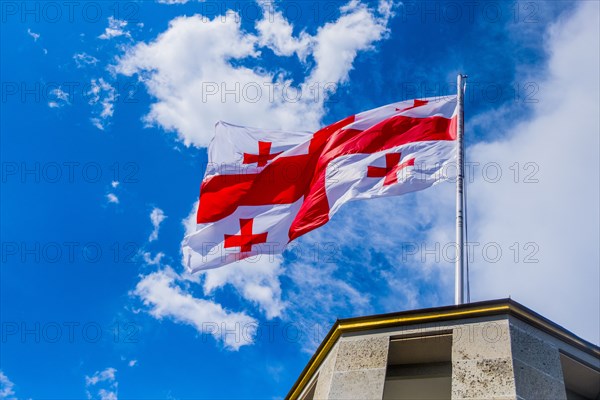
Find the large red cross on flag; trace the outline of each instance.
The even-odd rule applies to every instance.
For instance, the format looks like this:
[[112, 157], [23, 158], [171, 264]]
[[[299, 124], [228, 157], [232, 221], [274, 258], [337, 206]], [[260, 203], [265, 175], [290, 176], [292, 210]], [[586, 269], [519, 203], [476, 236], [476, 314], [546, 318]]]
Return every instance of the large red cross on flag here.
[[189, 268], [193, 271], [214, 268], [255, 255], [281, 253], [289, 242], [327, 222], [342, 204], [350, 200], [399, 195], [424, 189], [448, 178], [447, 166], [455, 162], [457, 101], [455, 96], [405, 101], [391, 104], [351, 116], [314, 132], [290, 132], [242, 127], [220, 122], [216, 126], [215, 137], [209, 147], [209, 163], [201, 185], [196, 231], [184, 238], [183, 249]]
[[241, 253], [252, 251], [252, 246], [261, 244], [266, 242], [268, 233], [264, 233], [256, 234], [252, 232], [253, 219], [240, 219], [240, 235], [232, 235], [224, 234], [224, 248], [239, 247]]

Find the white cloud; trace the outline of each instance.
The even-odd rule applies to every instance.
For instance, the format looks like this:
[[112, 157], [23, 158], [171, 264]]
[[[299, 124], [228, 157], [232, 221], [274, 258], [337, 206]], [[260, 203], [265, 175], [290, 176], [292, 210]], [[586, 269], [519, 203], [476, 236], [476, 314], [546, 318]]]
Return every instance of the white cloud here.
[[[341, 8], [342, 14], [337, 21], [328, 23], [319, 29], [316, 35], [313, 54], [317, 65], [310, 75], [308, 82], [335, 83], [347, 81], [349, 72], [358, 52], [373, 49], [373, 43], [383, 38], [388, 33], [387, 24], [390, 14], [386, 12], [384, 16], [378, 17], [362, 3], [353, 0], [345, 6]], [[381, 2], [391, 7], [391, 2]], [[384, 6], [381, 10], [388, 10]]]
[[120, 20], [110, 16], [108, 19], [108, 27], [106, 28], [104, 33], [99, 36], [100, 39], [106, 40], [121, 36], [131, 37], [130, 33], [127, 31], [125, 29], [128, 23], [124, 20]]
[[[115, 67], [115, 71], [128, 76], [139, 74], [151, 95], [157, 99], [146, 117], [147, 123], [159, 125], [168, 131], [176, 131], [185, 145], [207, 146], [213, 134], [214, 123], [220, 119], [250, 126], [268, 126], [273, 128], [310, 130], [318, 128], [324, 109], [323, 86], [345, 82], [358, 51], [373, 49], [373, 43], [385, 36], [389, 13], [381, 16], [361, 3], [354, 1], [345, 6], [339, 19], [320, 28], [314, 37], [302, 32], [299, 37], [293, 37], [291, 26], [280, 13], [265, 13], [265, 19], [257, 23], [259, 37], [242, 31], [240, 17], [231, 11], [212, 20], [199, 15], [175, 18], [169, 23], [169, 28], [150, 43], [139, 43], [128, 50]], [[275, 72], [232, 65], [232, 61], [241, 61], [260, 57], [260, 46], [270, 47], [276, 54], [289, 55], [296, 53], [302, 60], [307, 55], [305, 46], [314, 57], [315, 65], [309, 76], [298, 86], [293, 85], [291, 79], [281, 72]], [[314, 94], [316, 84], [321, 88], [318, 95]]]
[[276, 55], [283, 56], [291, 56], [296, 53], [300, 59], [304, 61], [312, 46], [313, 38], [303, 31], [298, 38], [293, 36], [293, 25], [286, 20], [281, 12], [276, 10], [273, 3], [263, 3], [263, 18], [256, 23], [256, 28], [259, 33], [258, 42], [259, 46], [267, 47], [273, 50]]
[[90, 83], [90, 89], [87, 94], [90, 98], [88, 102], [91, 106], [95, 106], [99, 104], [98, 110], [94, 111], [95, 116], [91, 118], [91, 122], [100, 130], [104, 130], [114, 113], [114, 102], [116, 101], [117, 97], [116, 89], [102, 78], [97, 79], [92, 79]]
[[276, 365], [267, 365], [266, 371], [271, 379], [278, 383], [280, 382], [286, 371], [286, 370], [285, 366], [281, 363], [277, 363]]
[[128, 366], [131, 367], [135, 367], [133, 366], [137, 365], [138, 361], [134, 359], [135, 360], [131, 360], [128, 362]]
[[[91, 376], [85, 376], [85, 382], [87, 390], [87, 395], [88, 399], [97, 398], [101, 400], [118, 400], [118, 383], [116, 380], [116, 375], [117, 369], [109, 367], [102, 371], [97, 371]], [[96, 391], [96, 396], [91, 395], [93, 391]]]
[[378, 12], [383, 16], [386, 18], [390, 18], [394, 16], [395, 15], [394, 8], [399, 4], [403, 4], [400, 2], [397, 3], [393, 1], [383, 0], [379, 0], [378, 8]]
[[91, 119], [90, 117], [90, 122], [98, 129], [103, 131], [105, 128], [102, 122], [99, 118], [93, 117]]
[[359, 1], [354, 0], [339, 9], [342, 14], [338, 20], [326, 24], [320, 28], [315, 36], [309, 35], [303, 30], [298, 37], [293, 37], [293, 25], [287, 21], [281, 12], [276, 10], [273, 3], [267, 3], [263, 4], [264, 17], [255, 24], [259, 33], [258, 45], [272, 49], [279, 56], [290, 56], [296, 53], [303, 62], [309, 54], [313, 54], [317, 67], [307, 82], [333, 83], [346, 82], [354, 60], [359, 51], [373, 49], [373, 43], [383, 38], [388, 31], [387, 25], [389, 19], [392, 15], [393, 2], [381, 0], [378, 9], [379, 16]]
[[244, 313], [236, 312], [229, 312], [220, 305], [208, 300], [197, 298], [185, 291], [177, 285], [178, 275], [168, 266], [163, 270], [143, 276], [132, 293], [141, 299], [145, 306], [149, 307], [148, 313], [158, 319], [168, 318], [178, 323], [186, 324], [195, 328], [199, 334], [210, 334], [218, 341], [222, 342], [226, 349], [236, 351], [241, 347], [253, 343], [258, 321]]
[[34, 40], [34, 42], [38, 42], [36, 41], [40, 38], [40, 34], [33, 32], [29, 27], [27, 31], [27, 32]]
[[90, 97], [89, 104], [92, 105], [99, 103], [100, 101], [102, 108], [100, 115], [103, 118], [111, 117], [114, 112], [113, 104], [116, 98], [116, 89], [108, 83], [102, 78], [92, 80], [90, 84], [90, 89], [88, 93]]
[[59, 99], [64, 101], [68, 102], [68, 98], [69, 98], [68, 94], [61, 89], [59, 88], [55, 89], [50, 92]]
[[73, 56], [73, 58], [75, 61], [78, 68], [82, 68], [88, 65], [96, 65], [99, 61], [98, 59], [86, 53], [78, 53]]
[[108, 193], [106, 196], [107, 199], [109, 203], [118, 204], [119, 204], [119, 198], [113, 193]]
[[[482, 162], [497, 162], [502, 166], [503, 178], [495, 184], [487, 183], [480, 177], [471, 185], [469, 195], [471, 239], [484, 243], [497, 241], [504, 251], [501, 261], [496, 264], [481, 262], [473, 264], [472, 290], [475, 298], [511, 297], [590, 340], [600, 343], [600, 295], [598, 289], [600, 278], [598, 246], [600, 241], [599, 226], [599, 131], [598, 110], [600, 106], [598, 73], [600, 44], [597, 29], [599, 25], [599, 5], [595, 2], [582, 2], [576, 11], [550, 28], [547, 49], [550, 56], [546, 75], [539, 79], [539, 103], [534, 104], [531, 118], [509, 129], [499, 140], [475, 145], [468, 150], [469, 160]], [[524, 183], [524, 178], [536, 170], [537, 183]], [[540, 250], [533, 257], [538, 263], [523, 262], [536, 248]], [[519, 162], [520, 175], [515, 183], [514, 162]], [[518, 242], [519, 254], [508, 248]], [[493, 121], [496, 117], [492, 111], [486, 117]]]
[[[220, 305], [210, 300], [196, 297], [190, 291], [189, 284], [197, 284], [199, 280], [199, 275], [192, 276], [185, 272], [181, 275], [177, 274], [170, 266], [166, 265], [162, 269], [162, 260], [166, 254], [159, 252], [153, 256], [150, 252], [142, 252], [144, 264], [151, 266], [159, 266], [161, 270], [141, 277], [135, 289], [130, 293], [139, 298], [148, 308], [149, 314], [158, 319], [169, 318], [175, 322], [190, 325], [195, 328], [198, 333], [205, 335], [212, 335], [218, 342], [222, 342], [225, 348], [231, 350], [236, 350], [245, 345], [249, 345], [253, 343], [258, 321], [244, 313], [227, 311]], [[156, 223], [155, 228], [157, 229], [164, 217], [163, 211], [154, 213], [155, 217], [151, 219]], [[193, 220], [195, 212], [193, 209], [189, 217], [185, 219], [183, 223]], [[195, 229], [195, 225], [185, 229]], [[230, 335], [226, 332], [236, 332]]]
[[153, 230], [149, 237], [149, 242], [151, 242], [158, 239], [158, 236], [160, 225], [167, 217], [165, 215], [162, 209], [154, 207], [150, 214], [150, 218], [153, 226]]
[[111, 185], [113, 188], [117, 188], [120, 183], [119, 181], [113, 181], [112, 180]]
[[0, 373], [0, 399], [8, 399], [10, 395], [12, 397], [15, 393], [13, 389], [14, 387], [14, 383], [10, 381], [10, 380], [1, 370]]
[[142, 254], [145, 265], [149, 265], [152, 266], [156, 265], [160, 265], [161, 261], [165, 255], [163, 252], [159, 252], [153, 256], [152, 256], [150, 252], [145, 252]]
[[95, 385], [100, 382], [114, 382], [116, 378], [116, 374], [117, 370], [114, 368], [109, 367], [102, 371], [96, 371], [91, 377], [86, 375], [85, 380], [87, 386]]
[[60, 108], [66, 104], [70, 104], [69, 99], [69, 94], [59, 87], [49, 91], [48, 96], [49, 100], [47, 105], [51, 108]]
[[103, 389], [99, 389], [98, 394], [99, 400], [118, 400], [118, 397], [116, 392], [111, 390]]
[[281, 298], [281, 290], [279, 277], [283, 272], [281, 265], [283, 261], [282, 256], [269, 257], [265, 255], [257, 258], [255, 262], [248, 260], [239, 261], [224, 267], [210, 270], [204, 272], [203, 290], [206, 295], [213, 293], [217, 289], [229, 285], [235, 288], [243, 298], [258, 305], [265, 314], [268, 319], [280, 317], [285, 305]]

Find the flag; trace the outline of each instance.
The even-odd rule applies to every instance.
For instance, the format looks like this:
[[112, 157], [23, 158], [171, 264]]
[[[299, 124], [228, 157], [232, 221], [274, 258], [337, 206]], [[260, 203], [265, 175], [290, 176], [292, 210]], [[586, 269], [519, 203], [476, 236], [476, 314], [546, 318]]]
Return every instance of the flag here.
[[394, 103], [348, 117], [314, 132], [291, 132], [243, 127], [222, 122], [216, 123], [215, 136], [208, 149], [209, 162], [201, 185], [196, 230], [184, 238], [182, 245], [185, 262], [193, 272], [217, 267], [250, 257], [281, 253], [291, 241], [327, 223], [346, 201], [399, 195], [424, 189], [448, 178], [456, 164], [456, 132], [457, 100], [455, 95]]

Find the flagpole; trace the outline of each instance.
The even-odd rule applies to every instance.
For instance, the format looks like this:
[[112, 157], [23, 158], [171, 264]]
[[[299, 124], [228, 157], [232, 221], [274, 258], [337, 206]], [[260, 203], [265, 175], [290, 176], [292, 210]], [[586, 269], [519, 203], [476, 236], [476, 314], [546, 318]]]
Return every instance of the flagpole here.
[[458, 74], [457, 79], [457, 104], [458, 108], [457, 121], [457, 159], [456, 206], [456, 234], [457, 250], [455, 266], [455, 304], [459, 305], [464, 303], [464, 232], [463, 221], [464, 189], [464, 160], [463, 156], [464, 150], [464, 143], [463, 139], [464, 131], [464, 86], [463, 79], [467, 79], [467, 75]]

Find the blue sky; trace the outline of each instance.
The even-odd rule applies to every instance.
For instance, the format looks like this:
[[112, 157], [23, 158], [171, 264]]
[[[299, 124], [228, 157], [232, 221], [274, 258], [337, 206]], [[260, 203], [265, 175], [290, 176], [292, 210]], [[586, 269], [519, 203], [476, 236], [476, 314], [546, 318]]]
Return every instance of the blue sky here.
[[[125, 398], [282, 398], [336, 318], [452, 304], [453, 264], [447, 245], [453, 241], [454, 191], [450, 183], [403, 197], [347, 204], [326, 226], [303, 237], [283, 255], [189, 276], [181, 264], [180, 244], [199, 191], [213, 125], [219, 118], [235, 124], [281, 129], [311, 130], [357, 112], [404, 99], [452, 93], [457, 71], [469, 74], [465, 109], [467, 158], [473, 165], [469, 187], [470, 240], [477, 242], [472, 251], [472, 300], [482, 300], [510, 296], [591, 341], [600, 342], [598, 226], [598, 6], [593, 2], [483, 2], [330, 2], [186, 2], [2, 2], [1, 49], [1, 215], [2, 267], [0, 271], [0, 398]], [[244, 88], [261, 87], [259, 97]], [[266, 89], [277, 83], [271, 99]]]

